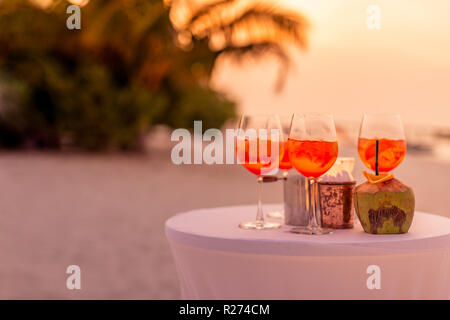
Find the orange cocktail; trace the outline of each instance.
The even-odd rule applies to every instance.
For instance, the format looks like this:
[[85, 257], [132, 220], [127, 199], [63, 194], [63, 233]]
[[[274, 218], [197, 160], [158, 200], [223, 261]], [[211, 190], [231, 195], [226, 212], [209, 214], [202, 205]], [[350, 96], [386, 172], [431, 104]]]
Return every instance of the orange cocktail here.
[[338, 146], [337, 141], [303, 140], [298, 140], [290, 138], [288, 140], [289, 156], [293, 167], [306, 177], [317, 178], [328, 171], [336, 161], [338, 154]]
[[[278, 166], [285, 153], [283, 142], [273, 142], [269, 139], [251, 138], [245, 138], [237, 141], [237, 156], [242, 165], [248, 170], [258, 176], [268, 173]], [[279, 154], [275, 154], [277, 150]], [[275, 152], [273, 153], [272, 146]], [[276, 144], [278, 145], [271, 145]]]
[[[404, 158], [406, 153], [406, 142], [403, 138], [398, 140], [392, 139], [384, 139], [378, 139], [379, 143], [378, 160], [378, 170], [381, 172], [389, 172], [398, 166]], [[369, 168], [375, 171], [376, 153], [376, 139], [359, 138], [358, 145], [358, 154], [363, 163]]]
[[285, 141], [284, 144], [284, 149], [283, 156], [280, 161], [279, 164], [279, 168], [283, 170], [289, 170], [292, 168], [292, 164], [290, 160], [288, 149], [288, 141]]

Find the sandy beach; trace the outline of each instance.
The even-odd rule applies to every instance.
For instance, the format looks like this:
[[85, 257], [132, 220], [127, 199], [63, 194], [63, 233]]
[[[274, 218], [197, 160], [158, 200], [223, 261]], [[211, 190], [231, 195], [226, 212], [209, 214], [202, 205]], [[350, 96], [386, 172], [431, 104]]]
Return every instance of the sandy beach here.
[[[159, 150], [146, 155], [114, 155], [35, 153], [0, 153], [0, 201], [1, 205], [0, 222], [0, 298], [40, 299], [166, 299], [179, 298], [177, 276], [169, 247], [164, 235], [164, 221], [176, 213], [196, 208], [246, 204], [253, 204], [256, 200], [255, 177], [238, 165], [172, 165], [168, 150]], [[450, 176], [450, 164], [408, 154], [405, 161], [395, 172], [398, 177], [413, 187], [416, 194], [417, 210], [429, 212], [450, 217], [448, 183]], [[72, 264], [80, 265], [82, 274], [82, 290], [66, 290], [66, 267]], [[282, 201], [282, 189], [280, 183], [267, 183], [263, 189], [264, 203], [277, 203]], [[361, 181], [362, 166], [357, 158], [354, 177]], [[351, 152], [342, 151], [340, 155], [357, 156]], [[248, 219], [253, 218], [255, 212], [249, 212]]]

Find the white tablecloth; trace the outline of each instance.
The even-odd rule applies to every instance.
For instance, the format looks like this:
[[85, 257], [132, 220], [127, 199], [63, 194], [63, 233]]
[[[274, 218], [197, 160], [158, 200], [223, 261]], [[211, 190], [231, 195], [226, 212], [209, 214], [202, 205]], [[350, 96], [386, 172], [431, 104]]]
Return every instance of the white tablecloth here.
[[[166, 234], [171, 246], [179, 276], [182, 298], [189, 299], [450, 299], [450, 219], [417, 211], [409, 233], [398, 235], [372, 235], [364, 233], [358, 222], [353, 229], [337, 230], [332, 235], [311, 236], [288, 233], [290, 227], [285, 226], [277, 230], [243, 230], [238, 227], [239, 222], [253, 219], [256, 211], [255, 206], [241, 206], [196, 210], [176, 215], [166, 222]], [[380, 268], [380, 289], [367, 289], [367, 279], [372, 275], [367, 273], [367, 268], [373, 264]], [[282, 206], [265, 206], [266, 211], [276, 209]]]

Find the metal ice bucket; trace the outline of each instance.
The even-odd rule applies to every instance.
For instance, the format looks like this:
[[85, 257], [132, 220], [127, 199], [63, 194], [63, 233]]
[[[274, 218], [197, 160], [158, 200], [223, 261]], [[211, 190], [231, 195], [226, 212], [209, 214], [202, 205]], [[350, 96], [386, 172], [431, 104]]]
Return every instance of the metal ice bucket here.
[[293, 226], [307, 226], [309, 222], [308, 199], [307, 194], [308, 183], [307, 178], [300, 175], [289, 175], [284, 182], [284, 204], [285, 224]]

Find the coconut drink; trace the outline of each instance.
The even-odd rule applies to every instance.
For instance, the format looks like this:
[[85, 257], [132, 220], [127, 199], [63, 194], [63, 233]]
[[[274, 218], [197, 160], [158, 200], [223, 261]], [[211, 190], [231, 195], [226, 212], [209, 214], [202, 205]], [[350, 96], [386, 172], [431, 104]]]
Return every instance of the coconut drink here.
[[356, 213], [365, 232], [372, 234], [399, 234], [408, 232], [413, 220], [415, 205], [415, 197], [412, 188], [395, 178], [393, 174], [389, 172], [399, 165], [404, 159], [406, 152], [406, 143], [401, 122], [399, 116], [369, 116], [365, 115], [362, 122], [358, 144], [358, 153], [363, 163], [369, 168], [376, 172], [373, 174], [363, 171], [367, 181], [355, 187], [354, 204]]
[[384, 174], [377, 176], [366, 173], [367, 181], [357, 186], [355, 190], [354, 203], [356, 213], [365, 232], [373, 234], [396, 234], [408, 232], [413, 220], [415, 203], [415, 198], [412, 188], [402, 183], [391, 174]]

